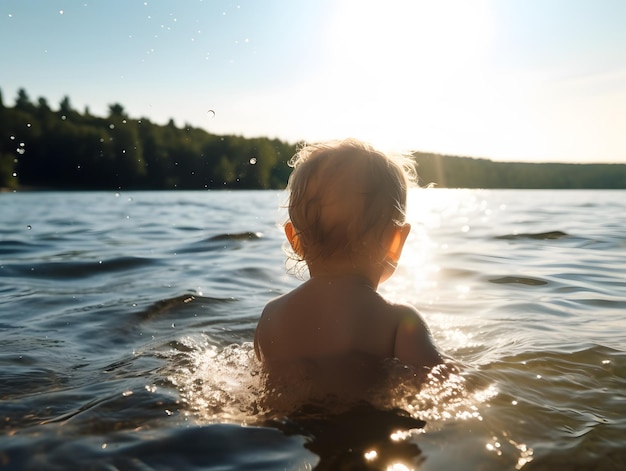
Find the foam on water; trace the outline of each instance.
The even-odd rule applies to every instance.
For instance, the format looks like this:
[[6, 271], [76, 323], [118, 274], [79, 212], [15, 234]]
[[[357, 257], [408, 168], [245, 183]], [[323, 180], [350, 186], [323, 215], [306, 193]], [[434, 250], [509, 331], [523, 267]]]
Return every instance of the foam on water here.
[[174, 350], [170, 352], [168, 368], [174, 371], [165, 371], [169, 380], [179, 391], [183, 402], [200, 423], [215, 423], [232, 422], [245, 424], [258, 421], [258, 417], [261, 412], [259, 400], [263, 391], [260, 365], [255, 356], [252, 343], [248, 342], [241, 345], [234, 344], [221, 348], [216, 347], [206, 336], [194, 338], [188, 336], [181, 339]]

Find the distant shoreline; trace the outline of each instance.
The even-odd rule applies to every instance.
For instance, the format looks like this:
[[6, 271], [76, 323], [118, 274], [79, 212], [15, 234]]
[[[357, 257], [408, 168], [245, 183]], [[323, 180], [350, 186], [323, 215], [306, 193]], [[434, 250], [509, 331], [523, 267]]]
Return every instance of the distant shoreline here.
[[[29, 191], [230, 190], [285, 189], [291, 171], [288, 162], [297, 150], [296, 144], [266, 137], [248, 138], [236, 135], [216, 135], [188, 124], [178, 128], [172, 119], [165, 125], [156, 124], [145, 118], [136, 119], [128, 116], [121, 104], [112, 104], [106, 117], [93, 116], [86, 109], [83, 114], [71, 108], [69, 98], [65, 97], [57, 111], [51, 109], [44, 98], [32, 103], [25, 90], [21, 89], [15, 107], [4, 107], [0, 94], [0, 186], [3, 191]], [[421, 187], [433, 185], [442, 188], [526, 189], [626, 189], [626, 164], [594, 164], [500, 162], [486, 159], [413, 152]]]

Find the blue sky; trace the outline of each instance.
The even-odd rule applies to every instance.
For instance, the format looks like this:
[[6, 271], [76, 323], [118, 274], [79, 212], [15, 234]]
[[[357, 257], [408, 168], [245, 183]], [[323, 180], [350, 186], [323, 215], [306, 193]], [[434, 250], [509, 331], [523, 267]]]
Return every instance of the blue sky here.
[[291, 142], [357, 137], [389, 150], [416, 150], [517, 161], [626, 162], [626, 0], [301, 0], [180, 0], [0, 0], [0, 84], [5, 104], [12, 105], [19, 87], [25, 88], [33, 101], [43, 95], [54, 109], [66, 94], [76, 109], [106, 116], [109, 104], [121, 103], [132, 118], [146, 117], [163, 124], [172, 117], [178, 126], [188, 123], [218, 134], [277, 137]]

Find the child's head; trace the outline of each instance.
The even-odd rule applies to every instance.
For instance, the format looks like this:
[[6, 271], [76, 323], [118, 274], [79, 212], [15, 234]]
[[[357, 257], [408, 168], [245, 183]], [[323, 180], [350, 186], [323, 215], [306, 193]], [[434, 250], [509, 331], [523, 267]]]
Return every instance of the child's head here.
[[408, 188], [416, 177], [412, 163], [407, 157], [391, 157], [358, 140], [351, 139], [342, 141], [308, 145], [300, 149], [290, 162], [294, 169], [289, 180], [289, 217], [297, 238], [292, 244], [298, 257], [309, 264], [348, 256], [352, 261], [374, 260], [378, 257], [393, 229], [404, 224]]

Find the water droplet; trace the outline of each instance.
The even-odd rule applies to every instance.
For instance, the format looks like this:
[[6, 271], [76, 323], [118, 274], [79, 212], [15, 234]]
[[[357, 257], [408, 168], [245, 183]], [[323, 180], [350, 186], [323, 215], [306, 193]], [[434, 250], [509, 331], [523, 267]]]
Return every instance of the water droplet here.
[[23, 148], [17, 148], [16, 150], [18, 154], [23, 155], [25, 153], [25, 149]]
[[59, 10], [59, 12], [62, 16], [64, 14], [64, 10]]
[[15, 172], [13, 172], [12, 175], [13, 177], [17, 177], [17, 173]]
[[109, 127], [110, 129], [114, 129], [115, 127], [115, 125], [114, 124], [110, 124]]
[[27, 230], [32, 230], [32, 226], [31, 225], [27, 225]]
[[67, 119], [66, 115], [62, 115], [61, 118], [62, 120], [66, 120]]
[[249, 162], [251, 165], [255, 165], [257, 163], [257, 159], [253, 157], [254, 158], [250, 158]]
[[31, 127], [31, 123], [27, 123], [27, 127], [30, 128]]
[[15, 136], [11, 135], [13, 136], [10, 136], [10, 140], [15, 140]]

